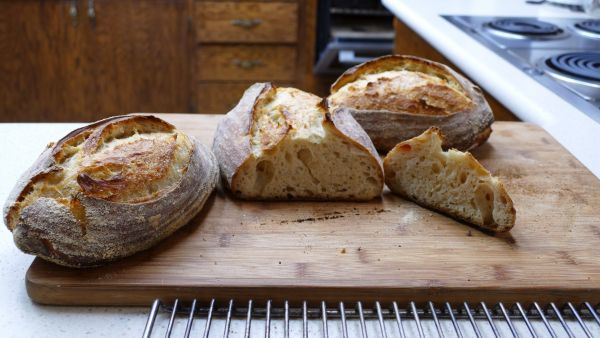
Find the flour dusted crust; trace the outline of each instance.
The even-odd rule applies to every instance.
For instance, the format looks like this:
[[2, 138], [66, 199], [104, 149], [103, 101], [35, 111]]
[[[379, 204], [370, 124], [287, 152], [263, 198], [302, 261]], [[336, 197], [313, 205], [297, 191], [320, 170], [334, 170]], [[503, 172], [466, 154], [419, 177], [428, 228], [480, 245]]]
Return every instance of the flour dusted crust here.
[[213, 154], [195, 140], [161, 119], [147, 115], [128, 115], [105, 119], [76, 130], [45, 150], [33, 165], [21, 178], [11, 193], [4, 207], [5, 224], [13, 233], [15, 243], [23, 251], [62, 265], [74, 267], [94, 266], [123, 257], [148, 248], [163, 239], [188, 222], [202, 207], [218, 181], [218, 167]]
[[438, 128], [431, 128], [422, 134], [414, 138], [400, 143], [393, 148], [384, 159], [384, 167], [386, 184], [395, 193], [425, 206], [442, 212], [454, 217], [495, 232], [504, 232], [509, 230], [515, 225], [516, 213], [512, 201], [499, 179], [491, 175], [470, 153], [451, 149], [443, 152], [442, 145], [443, 137]]
[[446, 137], [444, 147], [465, 150], [472, 149], [486, 141], [490, 134], [493, 121], [493, 114], [480, 89], [468, 80], [445, 65], [413, 56], [390, 55], [375, 59], [349, 69], [331, 86], [331, 95], [326, 99], [330, 110], [348, 110], [365, 130], [379, 151], [387, 152], [399, 142], [417, 136], [432, 126], [440, 128]]
[[232, 109], [218, 125], [213, 144], [213, 150], [219, 162], [224, 180], [235, 196], [247, 199], [272, 200], [300, 199], [309, 200], [369, 200], [379, 196], [383, 188], [383, 173], [379, 157], [368, 136], [347, 111], [330, 113], [323, 107], [321, 98], [294, 88], [278, 88], [269, 83], [257, 83], [247, 90], [236, 107]]

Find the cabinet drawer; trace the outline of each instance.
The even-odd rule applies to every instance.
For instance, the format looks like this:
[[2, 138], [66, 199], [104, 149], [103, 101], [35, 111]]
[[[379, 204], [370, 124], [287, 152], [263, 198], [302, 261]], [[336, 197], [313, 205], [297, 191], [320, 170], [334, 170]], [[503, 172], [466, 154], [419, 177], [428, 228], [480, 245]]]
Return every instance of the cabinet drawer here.
[[[209, 82], [207, 83], [199, 83], [196, 85], [195, 92], [196, 101], [195, 103], [197, 112], [207, 114], [223, 114], [229, 112], [239, 101], [246, 89], [255, 82], [245, 82], [241, 83], [237, 82], [223, 82], [219, 83]], [[292, 86], [289, 84], [278, 84], [283, 87]]]
[[296, 51], [294, 47], [286, 46], [203, 46], [197, 51], [196, 64], [196, 80], [227, 80], [238, 81], [242, 80], [283, 81], [293, 81], [295, 77], [296, 63]]
[[198, 42], [280, 42], [291, 43], [297, 40], [297, 27], [298, 5], [294, 3], [285, 3], [273, 2], [269, 3], [259, 2], [195, 2], [195, 18], [196, 36]]

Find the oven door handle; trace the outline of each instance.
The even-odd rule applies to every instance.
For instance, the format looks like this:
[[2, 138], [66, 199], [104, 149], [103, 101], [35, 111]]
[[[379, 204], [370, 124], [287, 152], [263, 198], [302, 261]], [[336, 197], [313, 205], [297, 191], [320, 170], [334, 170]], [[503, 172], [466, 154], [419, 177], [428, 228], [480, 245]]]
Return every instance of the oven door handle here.
[[338, 59], [340, 64], [347, 65], [357, 65], [368, 61], [372, 59], [372, 57], [364, 57], [356, 56], [355, 51], [353, 50], [339, 50], [338, 55]]

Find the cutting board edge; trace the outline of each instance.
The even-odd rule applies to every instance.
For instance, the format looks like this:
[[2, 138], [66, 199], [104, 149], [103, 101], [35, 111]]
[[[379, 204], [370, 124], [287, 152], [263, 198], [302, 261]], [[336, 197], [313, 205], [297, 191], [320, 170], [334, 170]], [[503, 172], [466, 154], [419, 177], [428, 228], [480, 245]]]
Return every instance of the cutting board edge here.
[[566, 288], [565, 285], [553, 287], [511, 288], [484, 287], [478, 286], [467, 287], [399, 286], [303, 286], [299, 285], [273, 286], [250, 286], [230, 285], [204, 286], [175, 286], [171, 285], [153, 286], [133, 284], [125, 285], [116, 284], [112, 286], [84, 285], [50, 285], [46, 283], [36, 283], [27, 277], [26, 288], [29, 296], [35, 303], [51, 305], [104, 306], [149, 306], [153, 300], [158, 298], [167, 303], [179, 299], [184, 302], [196, 299], [203, 301], [214, 299], [220, 302], [226, 302], [232, 299], [245, 302], [251, 299], [256, 303], [269, 301], [280, 302], [287, 300], [293, 304], [300, 304], [301, 301], [354, 302], [360, 301], [366, 304], [378, 301], [384, 304], [393, 302], [406, 303], [413, 301], [421, 305], [429, 301], [458, 304], [466, 301], [476, 303], [483, 301], [492, 305], [499, 302], [528, 304], [534, 302], [543, 304], [551, 302], [558, 304], [569, 302], [583, 302], [600, 303], [600, 284], [596, 287], [576, 287]]

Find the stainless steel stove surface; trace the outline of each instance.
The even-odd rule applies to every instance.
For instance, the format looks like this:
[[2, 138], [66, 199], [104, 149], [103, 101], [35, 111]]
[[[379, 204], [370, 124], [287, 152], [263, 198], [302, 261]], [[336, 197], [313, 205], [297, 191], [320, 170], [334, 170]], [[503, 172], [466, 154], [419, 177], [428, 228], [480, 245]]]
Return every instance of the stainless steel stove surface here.
[[516, 17], [460, 16], [442, 16], [447, 20], [484, 45], [572, 104], [600, 124], [600, 19], [574, 19], [552, 18]]

